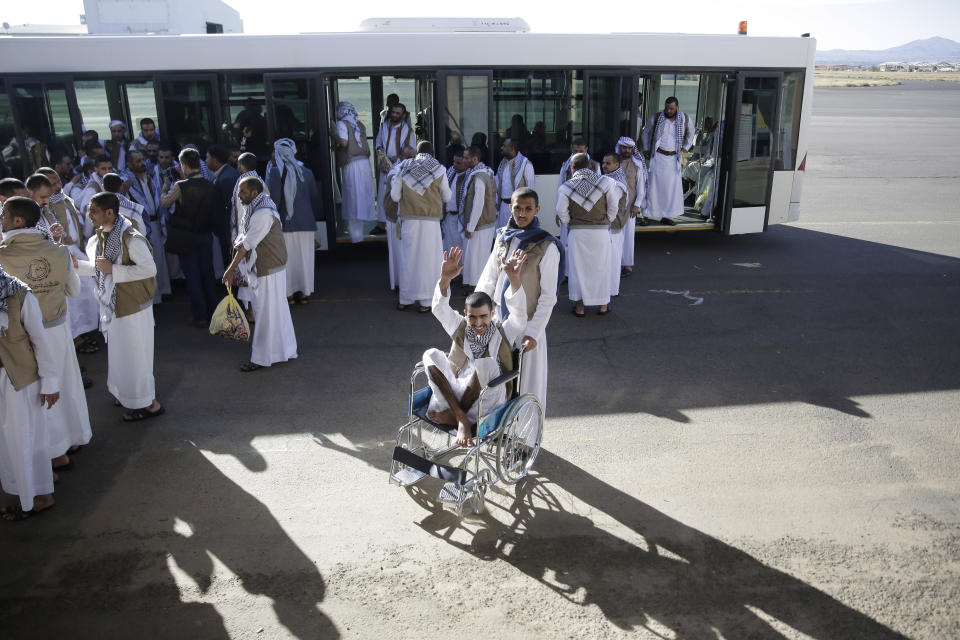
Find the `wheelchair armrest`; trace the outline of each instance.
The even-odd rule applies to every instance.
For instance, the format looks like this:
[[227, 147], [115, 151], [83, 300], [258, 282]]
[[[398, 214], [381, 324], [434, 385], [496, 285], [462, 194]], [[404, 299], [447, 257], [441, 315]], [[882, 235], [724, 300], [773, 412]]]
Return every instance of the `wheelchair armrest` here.
[[520, 372], [515, 370], [503, 374], [493, 379], [488, 383], [487, 387], [492, 389], [498, 386], [506, 383], [512, 380], [518, 376]]

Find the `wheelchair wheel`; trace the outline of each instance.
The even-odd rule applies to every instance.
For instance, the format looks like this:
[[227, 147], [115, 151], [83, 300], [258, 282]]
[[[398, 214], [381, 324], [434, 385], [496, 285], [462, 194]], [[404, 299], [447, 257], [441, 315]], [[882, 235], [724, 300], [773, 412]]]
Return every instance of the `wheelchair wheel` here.
[[543, 423], [542, 410], [536, 397], [531, 394], [525, 394], [517, 400], [504, 417], [503, 429], [497, 443], [496, 463], [498, 476], [507, 484], [514, 484], [526, 476], [532, 467], [540, 448]]

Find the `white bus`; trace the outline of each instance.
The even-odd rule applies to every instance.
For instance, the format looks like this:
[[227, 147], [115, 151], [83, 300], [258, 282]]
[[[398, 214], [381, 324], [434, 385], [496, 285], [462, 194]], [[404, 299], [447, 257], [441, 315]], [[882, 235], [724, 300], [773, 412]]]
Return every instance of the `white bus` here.
[[22, 37], [0, 35], [0, 144], [7, 173], [20, 177], [34, 171], [43, 154], [18, 151], [41, 143], [46, 153], [77, 150], [82, 130], [92, 129], [109, 139], [108, 121], [124, 120], [135, 137], [140, 119], [154, 118], [163, 141], [177, 151], [182, 144], [239, 144], [243, 124], [262, 122], [263, 155], [268, 141], [285, 136], [297, 141], [300, 159], [315, 172], [324, 198], [327, 237], [345, 243], [347, 230], [339, 215], [339, 175], [327, 141], [338, 100], [354, 102], [373, 146], [386, 96], [396, 92], [413, 117], [417, 137], [433, 141], [441, 161], [449, 164], [448, 146], [479, 141], [488, 149], [487, 164], [496, 168], [504, 136], [514, 138], [534, 165], [544, 227], [555, 229], [553, 211], [560, 168], [569, 155], [572, 140], [584, 138], [594, 159], [609, 151], [622, 134], [637, 139], [644, 122], [672, 95], [697, 126], [697, 144], [684, 159], [685, 213], [676, 226], [638, 226], [637, 233], [660, 230], [710, 230], [726, 234], [762, 232], [770, 225], [798, 219], [806, 150], [806, 128], [811, 110], [815, 45], [813, 38], [763, 38], [729, 35], [641, 34], [574, 35], [506, 32], [409, 31], [405, 33], [375, 31], [274, 36], [235, 35]]

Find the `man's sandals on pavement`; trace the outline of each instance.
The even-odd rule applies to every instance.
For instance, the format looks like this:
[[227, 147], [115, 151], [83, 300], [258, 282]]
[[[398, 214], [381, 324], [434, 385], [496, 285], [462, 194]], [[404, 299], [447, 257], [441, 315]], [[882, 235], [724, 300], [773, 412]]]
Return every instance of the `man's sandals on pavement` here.
[[55, 503], [42, 509], [33, 509], [29, 511], [24, 511], [18, 503], [14, 505], [0, 509], [0, 518], [9, 522], [18, 522], [40, 514], [53, 508]]
[[135, 409], [123, 414], [123, 422], [135, 422], [157, 417], [165, 413], [165, 408], [162, 406], [155, 411], [149, 411], [149, 407]]

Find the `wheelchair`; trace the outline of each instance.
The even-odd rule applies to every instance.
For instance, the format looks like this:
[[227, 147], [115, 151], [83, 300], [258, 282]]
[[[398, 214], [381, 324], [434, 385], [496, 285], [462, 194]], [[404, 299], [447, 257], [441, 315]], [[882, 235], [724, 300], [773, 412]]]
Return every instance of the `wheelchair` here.
[[[426, 380], [428, 375], [424, 363], [418, 363], [411, 374], [407, 422], [398, 428], [396, 442], [391, 463], [389, 483], [410, 488], [429, 476], [444, 481], [437, 497], [443, 507], [462, 517], [466, 512], [483, 513], [486, 489], [499, 481], [511, 486], [526, 477], [533, 465], [541, 446], [544, 413], [535, 394], [518, 394], [522, 374], [523, 354], [514, 350], [515, 369], [492, 379], [482, 390], [477, 400], [478, 418], [473, 445], [463, 450], [456, 443], [457, 427], [435, 423], [426, 416], [432, 391]], [[502, 385], [507, 385], [507, 402], [484, 414], [484, 395]], [[458, 457], [460, 451], [465, 451], [457, 463], [448, 459]]]

